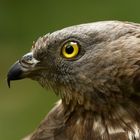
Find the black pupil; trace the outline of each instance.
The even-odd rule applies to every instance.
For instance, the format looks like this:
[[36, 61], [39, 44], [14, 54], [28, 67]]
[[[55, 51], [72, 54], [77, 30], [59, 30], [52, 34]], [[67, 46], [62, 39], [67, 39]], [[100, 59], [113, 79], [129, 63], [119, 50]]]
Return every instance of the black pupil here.
[[65, 50], [67, 54], [72, 54], [74, 50], [74, 49], [71, 45], [67, 45]]

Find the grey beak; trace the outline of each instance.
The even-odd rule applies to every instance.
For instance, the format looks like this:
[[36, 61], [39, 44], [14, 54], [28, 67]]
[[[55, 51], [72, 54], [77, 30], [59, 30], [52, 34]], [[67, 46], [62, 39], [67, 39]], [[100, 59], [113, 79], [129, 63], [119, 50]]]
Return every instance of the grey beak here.
[[29, 53], [25, 55], [19, 60], [14, 64], [12, 65], [7, 75], [7, 83], [10, 89], [10, 82], [13, 80], [18, 80], [28, 77], [28, 76], [31, 72], [32, 71], [34, 70], [36, 65], [39, 61], [37, 61], [34, 57], [33, 59], [32, 53]]
[[19, 62], [18, 60], [14, 65], [13, 64], [9, 71], [7, 77], [7, 82], [10, 89], [10, 81], [13, 80], [17, 80], [22, 79], [21, 74], [22, 76], [23, 70], [22, 72], [21, 66]]

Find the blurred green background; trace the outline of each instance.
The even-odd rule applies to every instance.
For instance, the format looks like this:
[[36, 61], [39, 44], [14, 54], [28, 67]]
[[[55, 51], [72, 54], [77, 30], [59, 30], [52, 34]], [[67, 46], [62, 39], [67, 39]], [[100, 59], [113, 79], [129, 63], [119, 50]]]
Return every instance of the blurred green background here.
[[58, 98], [54, 94], [47, 91], [39, 86], [37, 82], [26, 79], [21, 81], [17, 81], [13, 83], [11, 89], [8, 88], [6, 82], [6, 75], [9, 68], [14, 62], [24, 54], [29, 51], [32, 45], [33, 40], [35, 40], [40, 36], [44, 35], [48, 32], [52, 32], [58, 29], [68, 26], [82, 23], [91, 22], [102, 20], [124, 20], [136, 22], [140, 22], [140, 0], [102, 0], [45, 0], [27, 0], [0, 0], [0, 140], [19, 140], [34, 130], [38, 125], [40, 121], [44, 118], [47, 113], [54, 105], [54, 104]]

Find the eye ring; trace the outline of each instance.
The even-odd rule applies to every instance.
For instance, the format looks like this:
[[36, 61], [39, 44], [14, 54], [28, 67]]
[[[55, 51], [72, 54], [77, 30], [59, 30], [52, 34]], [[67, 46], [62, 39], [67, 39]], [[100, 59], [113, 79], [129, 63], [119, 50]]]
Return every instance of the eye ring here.
[[62, 55], [66, 58], [71, 59], [69, 58], [73, 58], [77, 56], [79, 52], [79, 46], [77, 42], [69, 41], [71, 42], [67, 42], [67, 43], [63, 45], [62, 50]]

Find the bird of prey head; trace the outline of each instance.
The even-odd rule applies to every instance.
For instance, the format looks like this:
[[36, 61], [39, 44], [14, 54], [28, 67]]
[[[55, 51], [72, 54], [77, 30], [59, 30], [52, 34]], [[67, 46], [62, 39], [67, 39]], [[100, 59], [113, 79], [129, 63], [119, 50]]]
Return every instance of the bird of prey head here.
[[140, 140], [140, 69], [140, 25], [133, 23], [114, 21], [105, 21], [103, 22], [99, 22], [79, 25], [70, 27], [51, 33], [39, 38], [33, 45], [31, 51], [19, 59], [11, 68], [8, 74], [7, 80], [10, 87], [10, 80], [16, 80], [26, 78], [30, 78], [39, 82], [44, 87], [49, 87], [53, 89], [55, 93], [61, 97], [61, 100], [47, 116], [45, 120], [41, 123], [38, 129], [30, 136], [29, 140]]

